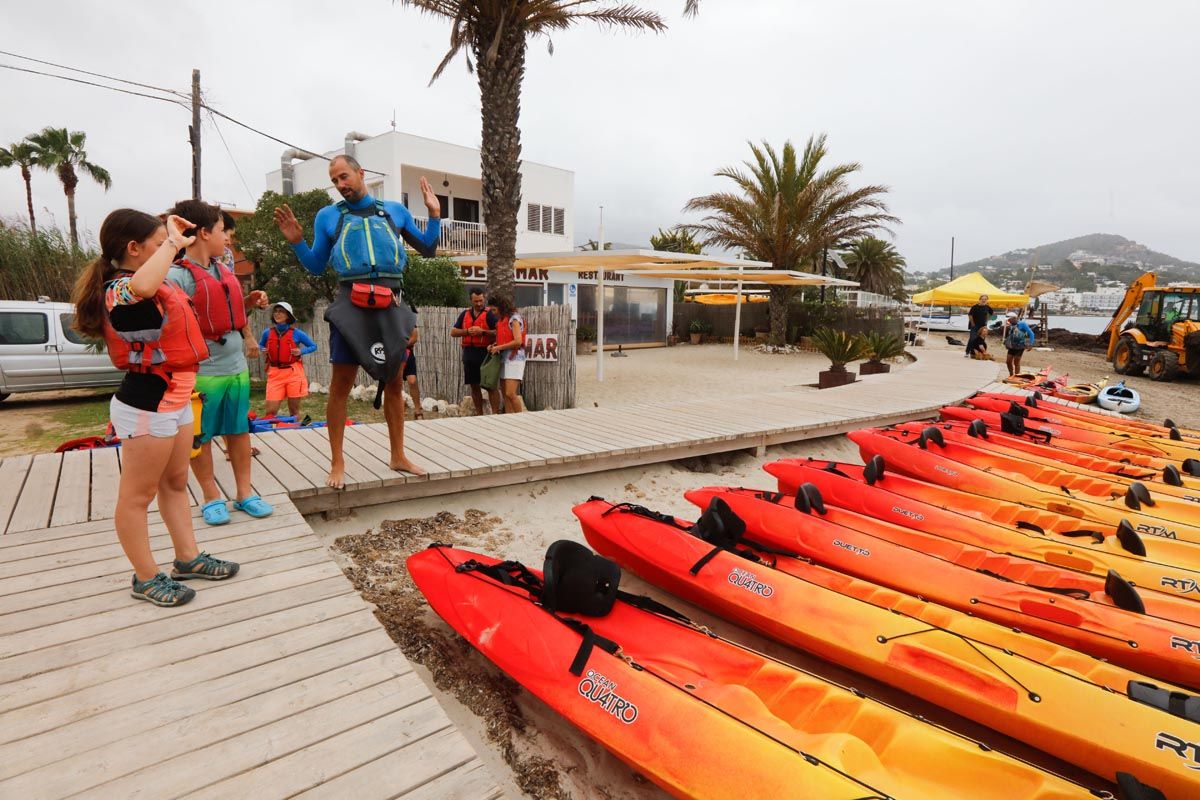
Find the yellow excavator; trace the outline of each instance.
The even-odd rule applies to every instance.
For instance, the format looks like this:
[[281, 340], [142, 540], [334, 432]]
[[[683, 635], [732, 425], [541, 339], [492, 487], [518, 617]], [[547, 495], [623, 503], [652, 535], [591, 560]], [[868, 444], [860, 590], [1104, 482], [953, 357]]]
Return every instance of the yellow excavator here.
[[1099, 337], [1107, 341], [1107, 356], [1116, 372], [1123, 375], [1139, 375], [1145, 372], [1154, 381], [1171, 381], [1181, 373], [1192, 376], [1200, 375], [1200, 286], [1157, 286], [1155, 273], [1145, 273], [1131, 284], [1122, 302]]

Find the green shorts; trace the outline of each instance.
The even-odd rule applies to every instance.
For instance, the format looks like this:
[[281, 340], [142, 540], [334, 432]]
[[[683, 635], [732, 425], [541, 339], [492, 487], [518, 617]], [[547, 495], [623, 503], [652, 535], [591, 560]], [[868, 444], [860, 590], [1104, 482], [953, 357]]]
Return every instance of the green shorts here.
[[234, 375], [218, 376], [197, 376], [196, 389], [203, 397], [200, 441], [207, 442], [216, 436], [249, 433], [250, 387], [249, 372], [247, 370]]

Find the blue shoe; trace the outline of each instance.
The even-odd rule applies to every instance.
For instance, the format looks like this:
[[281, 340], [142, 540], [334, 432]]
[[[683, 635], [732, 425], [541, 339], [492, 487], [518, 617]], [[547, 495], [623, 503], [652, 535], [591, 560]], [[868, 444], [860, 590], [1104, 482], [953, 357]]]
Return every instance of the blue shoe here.
[[242, 511], [255, 518], [263, 518], [269, 516], [273, 513], [273, 507], [257, 495], [252, 495], [242, 500], [238, 500], [233, 503], [234, 509]]
[[230, 523], [229, 511], [225, 500], [214, 500], [204, 504], [201, 508], [203, 518], [205, 523], [211, 526], [218, 526]]

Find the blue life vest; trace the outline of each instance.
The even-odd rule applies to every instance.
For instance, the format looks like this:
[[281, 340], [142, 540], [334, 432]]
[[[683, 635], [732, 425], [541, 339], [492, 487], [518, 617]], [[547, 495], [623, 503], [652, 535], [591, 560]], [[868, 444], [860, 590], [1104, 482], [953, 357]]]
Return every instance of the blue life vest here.
[[406, 263], [406, 255], [399, 231], [385, 209], [383, 201], [375, 200], [373, 205], [357, 210], [351, 209], [345, 201], [337, 203], [340, 217], [330, 260], [340, 279], [367, 277], [397, 276], [402, 273]]

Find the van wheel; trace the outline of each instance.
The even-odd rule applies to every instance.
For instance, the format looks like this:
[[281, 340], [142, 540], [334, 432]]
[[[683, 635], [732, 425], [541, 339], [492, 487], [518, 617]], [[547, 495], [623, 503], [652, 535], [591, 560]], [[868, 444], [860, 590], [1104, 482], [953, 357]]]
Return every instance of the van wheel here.
[[1126, 336], [1120, 339], [1114, 351], [1112, 364], [1114, 369], [1118, 374], [1127, 375], [1141, 375], [1145, 368], [1141, 361], [1141, 347], [1131, 338]]

